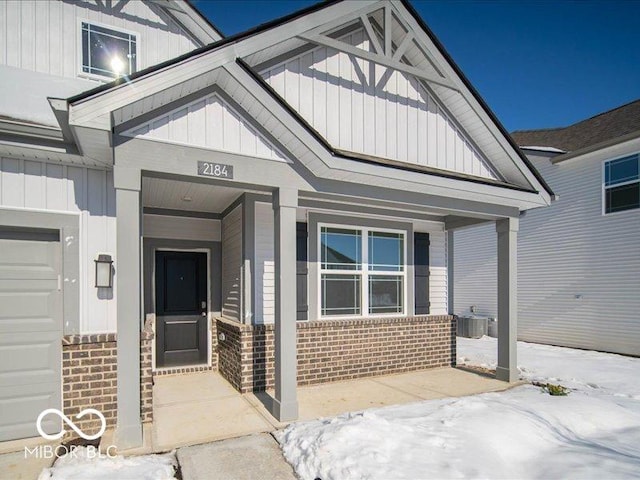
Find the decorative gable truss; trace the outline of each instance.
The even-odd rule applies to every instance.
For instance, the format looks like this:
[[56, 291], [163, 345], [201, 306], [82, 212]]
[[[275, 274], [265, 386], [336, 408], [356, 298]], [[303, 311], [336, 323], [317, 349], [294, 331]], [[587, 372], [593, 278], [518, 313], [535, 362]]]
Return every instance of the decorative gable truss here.
[[[367, 156], [389, 159], [491, 179], [501, 179], [477, 147], [456, 123], [428, 87], [429, 83], [455, 91], [454, 83], [445, 76], [435, 62], [416, 42], [413, 34], [398, 18], [389, 5], [358, 16], [350, 25], [342, 26], [332, 34], [319, 33], [317, 29], [297, 37], [319, 46], [276, 64], [267, 65], [261, 69], [261, 75], [304, 119], [336, 149]], [[409, 65], [408, 55], [423, 58], [420, 67]]]
[[[107, 85], [71, 99], [60, 107], [60, 115], [68, 114], [69, 124], [83, 151], [91, 151], [97, 131], [106, 135], [122, 126], [126, 130], [138, 118], [179, 99], [205, 90], [220, 93], [225, 117], [233, 117], [235, 121], [209, 121], [208, 106], [187, 109], [185, 114], [156, 113], [157, 118], [124, 133], [166, 141], [233, 152], [283, 161], [283, 152], [319, 177], [386, 186], [398, 181], [398, 189], [432, 187], [431, 192], [467, 194], [475, 199], [480, 189], [490, 203], [497, 187], [506, 187], [522, 209], [550, 203], [553, 193], [533, 167], [415, 11], [403, 0], [328, 1], [240, 36], [224, 40], [130, 79], [126, 84]], [[229, 89], [236, 81], [243, 87], [243, 96], [236, 96]], [[224, 130], [236, 121], [237, 133], [229, 138]], [[191, 114], [206, 119], [192, 129]], [[96, 152], [108, 161], [112, 150]], [[273, 116], [260, 116], [258, 104]], [[256, 143], [240, 141], [243, 133]], [[223, 81], [221, 75], [232, 79], [231, 83]], [[501, 199], [507, 194], [505, 190], [498, 192]]]
[[212, 94], [189, 103], [124, 132], [124, 136], [146, 139], [222, 151], [266, 159], [281, 161], [288, 161], [284, 154], [253, 126], [232, 106], [217, 93]]

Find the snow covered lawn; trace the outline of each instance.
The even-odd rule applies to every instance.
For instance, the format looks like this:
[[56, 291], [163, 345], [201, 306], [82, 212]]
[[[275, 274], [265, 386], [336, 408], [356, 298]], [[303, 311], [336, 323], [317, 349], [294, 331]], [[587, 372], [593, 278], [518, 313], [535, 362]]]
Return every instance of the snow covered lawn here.
[[[558, 383], [585, 393], [594, 394], [614, 395], [640, 400], [640, 359], [618, 355], [522, 342], [518, 342], [518, 366], [521, 378], [531, 381]], [[497, 340], [486, 336], [477, 340], [457, 337], [458, 365], [475, 365], [495, 369], [497, 362]]]
[[[573, 390], [568, 396], [550, 396], [538, 387], [526, 385], [505, 392], [485, 394], [462, 398], [437, 400], [348, 414], [333, 418], [291, 425], [278, 435], [285, 456], [302, 479], [342, 480], [353, 479], [507, 478], [597, 478], [601, 479], [640, 478], [640, 359], [518, 342], [520, 372], [524, 379], [565, 385]], [[485, 337], [479, 340], [458, 339], [459, 363], [495, 368], [496, 340]]]
[[91, 458], [84, 446], [74, 451], [74, 456], [69, 454], [58, 459], [52, 467], [44, 469], [37, 480], [168, 480], [174, 480], [174, 475], [177, 465], [177, 461], [174, 453], [155, 455], [134, 456], [130, 457], [114, 456], [110, 458]]

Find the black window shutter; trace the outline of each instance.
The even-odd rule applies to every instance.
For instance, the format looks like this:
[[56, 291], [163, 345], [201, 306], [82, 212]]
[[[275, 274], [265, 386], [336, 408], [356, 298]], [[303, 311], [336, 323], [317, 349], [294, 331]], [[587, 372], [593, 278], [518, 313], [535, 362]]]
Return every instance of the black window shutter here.
[[297, 320], [308, 320], [308, 299], [307, 288], [308, 262], [307, 223], [301, 222], [296, 223], [296, 250], [297, 264], [296, 287], [297, 297], [296, 301], [297, 307]]
[[415, 314], [420, 315], [429, 314], [430, 309], [429, 292], [429, 248], [430, 242], [428, 233], [416, 233], [414, 235], [414, 266], [415, 288]]

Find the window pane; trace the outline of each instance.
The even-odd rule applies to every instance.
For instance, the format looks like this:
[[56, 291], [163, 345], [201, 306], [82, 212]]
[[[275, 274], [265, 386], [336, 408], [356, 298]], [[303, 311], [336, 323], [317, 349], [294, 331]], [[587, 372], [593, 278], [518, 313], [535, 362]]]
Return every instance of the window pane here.
[[634, 155], [632, 156], [610, 161], [605, 164], [605, 185], [608, 186], [629, 181], [636, 180], [639, 178], [639, 168], [638, 155]]
[[607, 188], [605, 194], [606, 200], [605, 213], [611, 213], [631, 209], [640, 208], [640, 183], [635, 183], [622, 186]]
[[323, 316], [336, 315], [359, 315], [361, 312], [361, 279], [360, 275], [349, 275], [323, 274], [321, 280], [321, 313]]
[[356, 230], [322, 227], [321, 232], [321, 269], [346, 270], [357, 270], [361, 269], [361, 232]]
[[368, 244], [369, 266], [369, 270], [380, 271], [403, 271], [404, 267], [404, 235], [399, 233], [369, 232]]
[[127, 41], [95, 33], [90, 34], [91, 63], [92, 71], [99, 74], [107, 74], [113, 76], [120, 74], [129, 74], [129, 45]]
[[373, 275], [369, 277], [369, 313], [373, 314], [386, 313], [402, 313], [403, 309], [403, 277], [389, 276], [375, 276]]
[[83, 72], [89, 73], [90, 69], [89, 50], [88, 42], [89, 34], [87, 29], [84, 27], [87, 25], [83, 23], [82, 38]]
[[136, 41], [134, 36], [131, 36], [130, 48], [129, 63], [129, 73], [135, 73], [137, 70], [137, 66]]
[[105, 28], [83, 23], [82, 33], [83, 71], [100, 75], [114, 77], [131, 74], [136, 71], [136, 41], [135, 36]]

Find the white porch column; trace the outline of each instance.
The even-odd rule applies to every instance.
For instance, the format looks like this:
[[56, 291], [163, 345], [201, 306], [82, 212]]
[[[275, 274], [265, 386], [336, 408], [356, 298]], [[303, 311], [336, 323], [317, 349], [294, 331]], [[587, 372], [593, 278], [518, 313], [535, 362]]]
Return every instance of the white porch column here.
[[496, 371], [496, 379], [514, 383], [518, 378], [517, 361], [517, 234], [519, 227], [519, 218], [510, 217], [496, 221], [497, 241], [498, 330], [498, 363]]
[[275, 396], [272, 413], [279, 421], [288, 421], [297, 419], [298, 415], [297, 390], [296, 303], [296, 210], [298, 202], [298, 190], [280, 188], [273, 194], [274, 224], [275, 296]]
[[115, 266], [117, 278], [117, 422], [115, 438], [118, 448], [124, 449], [142, 446], [143, 440], [140, 412], [140, 376], [141, 286], [140, 277], [141, 255], [141, 202], [140, 198], [141, 182], [141, 172], [137, 169], [114, 166], [114, 185], [116, 189], [116, 249]]

